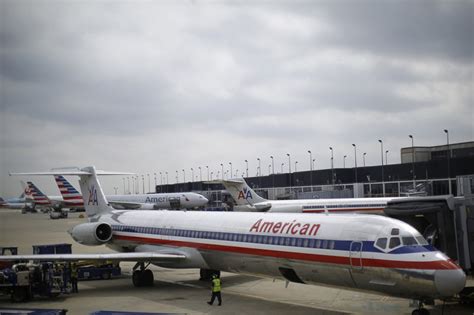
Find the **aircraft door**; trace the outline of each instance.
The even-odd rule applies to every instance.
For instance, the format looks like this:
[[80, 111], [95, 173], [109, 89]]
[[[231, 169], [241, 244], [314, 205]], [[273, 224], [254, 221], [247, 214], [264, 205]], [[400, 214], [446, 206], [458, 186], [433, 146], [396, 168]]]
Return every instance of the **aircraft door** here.
[[363, 269], [362, 258], [362, 249], [363, 243], [359, 241], [355, 241], [351, 243], [350, 248], [349, 258], [350, 260], [351, 270], [361, 270]]

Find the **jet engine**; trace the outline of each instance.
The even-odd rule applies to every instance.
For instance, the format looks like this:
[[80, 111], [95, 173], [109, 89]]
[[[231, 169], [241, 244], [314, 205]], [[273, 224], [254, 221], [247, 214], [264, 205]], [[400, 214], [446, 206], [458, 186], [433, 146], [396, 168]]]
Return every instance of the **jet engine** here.
[[80, 224], [72, 228], [69, 233], [75, 241], [81, 244], [90, 246], [101, 245], [109, 241], [112, 237], [112, 229], [110, 225], [106, 223], [97, 222], [93, 223], [86, 223]]

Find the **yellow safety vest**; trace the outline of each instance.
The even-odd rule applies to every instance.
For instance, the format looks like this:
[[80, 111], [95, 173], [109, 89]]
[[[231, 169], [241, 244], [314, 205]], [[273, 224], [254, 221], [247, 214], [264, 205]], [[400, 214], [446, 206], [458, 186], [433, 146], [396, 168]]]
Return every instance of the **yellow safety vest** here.
[[219, 278], [216, 278], [212, 280], [212, 292], [220, 292], [221, 290], [221, 282]]

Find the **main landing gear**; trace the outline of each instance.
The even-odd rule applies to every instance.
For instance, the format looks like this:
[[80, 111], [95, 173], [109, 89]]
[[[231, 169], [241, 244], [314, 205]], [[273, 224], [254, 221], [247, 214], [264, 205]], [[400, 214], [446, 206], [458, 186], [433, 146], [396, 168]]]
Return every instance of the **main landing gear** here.
[[133, 268], [132, 282], [135, 287], [153, 286], [154, 282], [154, 278], [153, 273], [150, 269], [146, 269], [149, 265], [149, 263], [146, 264], [142, 262], [138, 262]]
[[[430, 314], [429, 310], [423, 307], [423, 303], [425, 302], [428, 304], [430, 304], [430, 301], [426, 302], [426, 301], [416, 301], [416, 303], [418, 306], [418, 308], [412, 311], [412, 315], [430, 315]], [[434, 300], [433, 303], [434, 305]]]

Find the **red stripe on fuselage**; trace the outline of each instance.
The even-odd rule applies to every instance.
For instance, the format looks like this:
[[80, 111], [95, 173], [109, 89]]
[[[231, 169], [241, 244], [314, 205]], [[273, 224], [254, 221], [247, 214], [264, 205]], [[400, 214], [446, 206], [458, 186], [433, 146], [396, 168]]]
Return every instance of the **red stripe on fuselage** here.
[[[167, 245], [179, 247], [190, 247], [205, 250], [212, 250], [216, 251], [237, 253], [278, 258], [312, 261], [323, 263], [327, 263], [347, 265], [352, 265], [348, 257], [292, 252], [266, 249], [261, 249], [245, 247], [191, 242], [166, 239], [159, 239], [143, 237], [114, 234], [114, 238], [121, 240], [133, 241], [139, 243], [148, 244]], [[461, 269], [451, 262], [439, 260], [437, 261], [409, 261], [387, 260], [366, 258], [362, 258], [362, 267], [373, 267], [399, 269], [419, 269], [432, 270]], [[351, 261], [359, 263], [359, 258], [353, 257]]]

